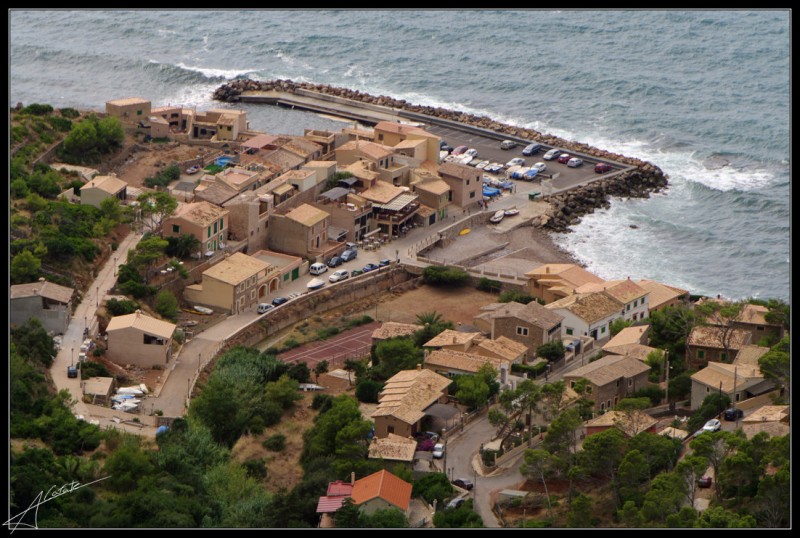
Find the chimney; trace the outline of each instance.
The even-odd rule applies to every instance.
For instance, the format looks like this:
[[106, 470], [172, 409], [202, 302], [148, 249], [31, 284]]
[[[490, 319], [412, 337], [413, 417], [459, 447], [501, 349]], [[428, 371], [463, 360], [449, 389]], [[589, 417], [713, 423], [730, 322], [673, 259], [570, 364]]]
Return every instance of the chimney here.
[[456, 344], [457, 342], [457, 336], [455, 335], [453, 335], [453, 344]]
[[422, 364], [417, 364], [416, 367], [417, 370], [421, 370], [422, 368]]
[[351, 472], [351, 484], [354, 484], [355, 482], [355, 472]]
[[546, 266], [546, 274], [549, 274], [550, 272], [550, 267], [548, 266]]

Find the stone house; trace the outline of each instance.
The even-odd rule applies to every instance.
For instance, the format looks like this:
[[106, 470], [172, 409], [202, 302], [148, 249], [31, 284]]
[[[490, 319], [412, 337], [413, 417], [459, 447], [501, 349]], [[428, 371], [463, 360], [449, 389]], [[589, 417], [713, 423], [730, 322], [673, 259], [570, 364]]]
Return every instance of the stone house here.
[[182, 235], [191, 235], [199, 241], [203, 252], [214, 252], [225, 248], [228, 237], [229, 211], [206, 201], [181, 204], [172, 215], [166, 218], [162, 225], [163, 237], [178, 237]]
[[603, 414], [588, 421], [585, 426], [587, 436], [604, 431], [610, 428], [617, 428], [625, 436], [629, 438], [633, 437], [642, 432], [656, 433], [658, 420], [644, 412], [639, 410], [621, 412], [614, 410], [610, 410]]
[[622, 317], [627, 321], [639, 321], [645, 319], [649, 315], [648, 300], [648, 296], [649, 292], [629, 279], [625, 280], [617, 280], [607, 281], [600, 283], [588, 283], [575, 289], [576, 294], [598, 292], [602, 292], [616, 300], [623, 305]]
[[685, 290], [651, 280], [636, 280], [635, 283], [644, 289], [649, 292], [648, 299], [648, 303], [649, 313], [663, 309], [669, 306], [676, 306], [682, 304], [688, 304], [689, 300], [689, 292]]
[[445, 403], [447, 398], [446, 389], [451, 383], [450, 379], [418, 366], [417, 370], [407, 370], [399, 372], [387, 380], [379, 396], [379, 402], [376, 409], [370, 417], [375, 423], [375, 437], [384, 438], [390, 433], [406, 437], [414, 437], [418, 432], [423, 431], [422, 421], [426, 414], [426, 409], [438, 403]]
[[549, 303], [576, 293], [574, 289], [589, 283], [601, 284], [604, 280], [574, 264], [543, 264], [524, 274], [528, 279], [528, 292], [531, 296]]
[[145, 315], [140, 310], [132, 314], [113, 317], [106, 328], [107, 338], [107, 356], [111, 361], [121, 365], [131, 364], [144, 368], [149, 368], [166, 365], [172, 356], [172, 340], [177, 325]]
[[408, 515], [412, 490], [412, 485], [384, 469], [354, 482], [351, 495], [354, 502], [362, 513], [370, 515], [378, 510], [382, 510], [395, 508]]
[[614, 320], [623, 317], [624, 304], [603, 292], [594, 292], [581, 294], [573, 294], [548, 304], [544, 307], [563, 317], [563, 332], [565, 336], [590, 336], [596, 340], [603, 340], [610, 337], [610, 325]]
[[[688, 370], [696, 370], [702, 368], [709, 362], [725, 362], [730, 363], [734, 361], [740, 349], [750, 343], [752, 336], [750, 332], [730, 328], [726, 329], [714, 326], [695, 326], [690, 333], [686, 343], [686, 361]], [[732, 356], [727, 356], [723, 340], [727, 340], [728, 353]]]
[[342, 245], [330, 243], [328, 230], [330, 223], [330, 214], [312, 205], [305, 203], [284, 214], [271, 213], [268, 222], [270, 230], [268, 237], [268, 247], [272, 250], [311, 259], [325, 258]]
[[482, 202], [482, 172], [469, 166], [453, 163], [442, 163], [438, 169], [439, 174], [444, 182], [450, 187], [450, 202], [462, 209], [473, 208], [477, 208], [479, 202]]
[[80, 195], [81, 205], [91, 205], [95, 207], [100, 208], [101, 203], [108, 198], [117, 198], [121, 202], [127, 199], [127, 183], [113, 175], [107, 176], [96, 176], [90, 181], [84, 184], [80, 189]]
[[[423, 363], [423, 367], [440, 375], [448, 377], [453, 377], [459, 375], [474, 375], [486, 364], [490, 364], [498, 373], [498, 377], [503, 377], [503, 372], [507, 373], [510, 368], [510, 362], [506, 360], [494, 357], [477, 355], [477, 354], [447, 349], [438, 349], [427, 353]], [[505, 378], [500, 382], [505, 384]]]
[[255, 308], [258, 303], [263, 302], [269, 293], [277, 289], [281, 278], [279, 269], [259, 259], [236, 252], [203, 272], [201, 284], [185, 286], [184, 296], [188, 303], [205, 305], [219, 308], [234, 314]]
[[561, 339], [563, 316], [544, 307], [533, 300], [527, 306], [517, 302], [501, 303], [494, 303], [481, 308], [482, 313], [474, 317], [473, 321], [476, 327], [484, 333], [489, 335], [492, 340], [499, 340], [502, 336], [527, 347], [528, 352], [524, 358], [533, 358], [539, 346]]
[[396, 152], [407, 155], [420, 162], [429, 161], [438, 164], [441, 138], [417, 126], [386, 121], [380, 121], [374, 127], [374, 141], [395, 148]]
[[105, 105], [106, 114], [111, 117], [115, 117], [124, 124], [131, 124], [135, 125], [147, 119], [151, 114], [152, 101], [141, 98], [133, 97], [107, 101]]
[[44, 329], [55, 334], [65, 334], [69, 325], [72, 314], [72, 300], [75, 290], [46, 281], [42, 277], [37, 282], [13, 285], [10, 286], [9, 310], [9, 321], [11, 328], [25, 324], [31, 318], [36, 318], [40, 320]]
[[737, 319], [732, 322], [732, 326], [737, 329], [750, 332], [752, 342], [757, 343], [764, 337], [768, 337], [776, 341], [780, 340], [784, 334], [784, 327], [779, 323], [768, 323], [765, 317], [769, 310], [765, 307], [760, 305], [746, 304]]
[[437, 180], [421, 183], [414, 184], [413, 188], [415, 193], [419, 196], [419, 201], [423, 208], [429, 208], [427, 216], [423, 217], [423, 224], [427, 226], [432, 225], [446, 218], [448, 214], [448, 207], [450, 203], [451, 196], [450, 187], [444, 180], [438, 179]]
[[360, 140], [354, 140], [346, 143], [336, 148], [335, 152], [337, 165], [340, 169], [359, 161], [366, 161], [373, 164], [380, 180], [396, 186], [407, 185], [409, 181], [411, 167], [406, 164], [402, 164], [396, 157], [392, 147], [372, 142]]
[[311, 204], [331, 215], [331, 226], [346, 231], [346, 241], [355, 242], [361, 241], [373, 228], [373, 203], [360, 196], [342, 187], [337, 187], [321, 194], [319, 198]]
[[648, 384], [648, 374], [650, 367], [636, 359], [624, 356], [614, 355], [608, 355], [565, 374], [563, 378], [566, 384], [572, 389], [579, 379], [584, 378], [589, 382], [589, 389], [586, 397], [594, 402], [594, 412], [603, 412], [613, 408], [617, 403]]
[[775, 388], [775, 383], [763, 377], [758, 366], [729, 364], [717, 362], [709, 362], [706, 367], [691, 376], [691, 409], [699, 409], [704, 399], [712, 393], [721, 393], [728, 396], [733, 405], [747, 399], [770, 391]]

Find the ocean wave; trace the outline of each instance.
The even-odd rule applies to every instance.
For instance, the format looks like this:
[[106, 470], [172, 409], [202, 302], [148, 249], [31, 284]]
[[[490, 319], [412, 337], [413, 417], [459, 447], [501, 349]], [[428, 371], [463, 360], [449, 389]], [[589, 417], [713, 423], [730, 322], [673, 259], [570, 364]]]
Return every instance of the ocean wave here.
[[159, 62], [160, 61], [150, 59], [145, 69], [157, 69], [163, 72], [171, 83], [175, 81], [170, 77], [174, 77], [182, 82], [193, 81], [197, 82], [212, 81], [221, 81], [232, 80], [236, 78], [245, 77], [257, 72], [258, 68], [246, 69], [227, 69], [209, 68], [187, 65], [182, 62], [176, 64]]

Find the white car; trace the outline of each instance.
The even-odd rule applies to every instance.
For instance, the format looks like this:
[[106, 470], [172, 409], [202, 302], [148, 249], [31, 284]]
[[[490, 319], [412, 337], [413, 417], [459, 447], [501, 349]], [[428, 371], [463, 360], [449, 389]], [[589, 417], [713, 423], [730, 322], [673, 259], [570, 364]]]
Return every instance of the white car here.
[[481, 170], [485, 169], [486, 166], [490, 165], [490, 161], [485, 160], [480, 162], [476, 165], [476, 169], [481, 169]]
[[583, 164], [583, 160], [574, 156], [567, 161], [567, 166], [570, 167], [578, 167], [582, 165]]
[[543, 159], [546, 160], [555, 160], [562, 153], [561, 150], [555, 148], [550, 150], [543, 155]]
[[439, 459], [443, 458], [445, 450], [445, 446], [441, 443], [437, 443], [436, 445], [435, 443], [434, 449], [432, 454], [433, 458], [438, 459]]
[[469, 155], [471, 157], [476, 157], [478, 153], [477, 149], [471, 148], [465, 152], [465, 155]]
[[544, 172], [547, 168], [545, 163], [543, 162], [537, 162], [530, 168], [535, 169], [536, 169], [539, 173]]
[[349, 271], [345, 270], [337, 270], [329, 277], [329, 281], [333, 283], [333, 282], [337, 282], [349, 278]]
[[509, 168], [513, 166], [521, 166], [525, 164], [525, 160], [522, 158], [514, 158], [507, 162], [505, 166]]
[[702, 429], [703, 432], [714, 432], [720, 430], [721, 426], [721, 422], [717, 419], [711, 419], [705, 423]]

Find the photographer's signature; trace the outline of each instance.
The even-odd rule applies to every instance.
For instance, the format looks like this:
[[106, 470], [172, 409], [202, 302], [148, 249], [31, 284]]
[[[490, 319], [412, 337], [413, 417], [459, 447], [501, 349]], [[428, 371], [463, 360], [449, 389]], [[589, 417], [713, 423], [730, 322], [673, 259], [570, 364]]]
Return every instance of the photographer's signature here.
[[[39, 506], [49, 501], [58, 497], [103, 480], [110, 477], [104, 477], [84, 485], [76, 481], [65, 484], [60, 487], [54, 486], [48, 489], [46, 493], [42, 491], [35, 498], [29, 507], [15, 516], [6, 521], [4, 525], [9, 527], [11, 535], [18, 527], [38, 529], [38, 514]], [[31, 511], [33, 511], [34, 524], [25, 523], [21, 520]]]

